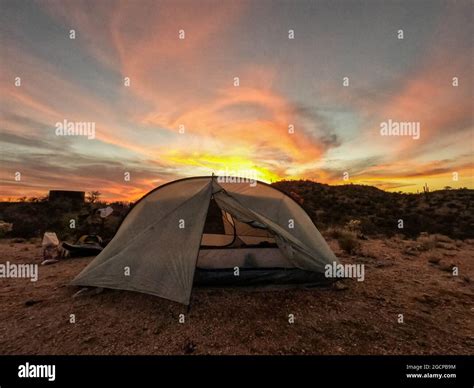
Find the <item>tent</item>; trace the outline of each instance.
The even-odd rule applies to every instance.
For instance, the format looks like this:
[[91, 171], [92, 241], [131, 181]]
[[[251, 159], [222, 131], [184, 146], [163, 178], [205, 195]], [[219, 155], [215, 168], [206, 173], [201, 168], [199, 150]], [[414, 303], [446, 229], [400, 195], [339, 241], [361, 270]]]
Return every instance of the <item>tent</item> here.
[[124, 219], [113, 239], [103, 250], [70, 284], [78, 286], [90, 286], [134, 291], [151, 294], [185, 304], [189, 304], [193, 284], [221, 285], [226, 284], [283, 284], [294, 283], [313, 284], [324, 280], [324, 265], [339, 262], [305, 211], [289, 196], [265, 183], [236, 178], [205, 176], [177, 180], [163, 185], [151, 191], [139, 200]]

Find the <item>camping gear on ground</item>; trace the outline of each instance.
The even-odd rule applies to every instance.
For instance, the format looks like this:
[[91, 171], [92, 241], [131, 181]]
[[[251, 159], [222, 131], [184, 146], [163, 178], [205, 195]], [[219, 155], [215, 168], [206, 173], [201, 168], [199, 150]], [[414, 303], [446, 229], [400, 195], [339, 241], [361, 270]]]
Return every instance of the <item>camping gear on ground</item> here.
[[57, 259], [46, 259], [41, 262], [41, 265], [49, 265], [54, 264], [60, 261]]
[[97, 235], [83, 235], [77, 240], [75, 244], [72, 244], [65, 242], [62, 243], [62, 247], [68, 252], [67, 257], [76, 257], [95, 256], [99, 254], [103, 249], [103, 242], [101, 237]]
[[43, 262], [50, 260], [56, 260], [59, 256], [59, 240], [55, 232], [45, 232], [43, 236], [42, 244], [43, 254]]
[[113, 239], [95, 259], [72, 281], [71, 285], [128, 290], [151, 294], [189, 305], [193, 283], [217, 285], [228, 284], [238, 285], [303, 283], [311, 286], [329, 280], [324, 277], [325, 264], [340, 263], [305, 211], [289, 196], [265, 183], [250, 184], [244, 179], [236, 179], [226, 182], [225, 178], [212, 176], [181, 179], [161, 186], [153, 190], [138, 201], [123, 221]]
[[55, 247], [59, 246], [59, 240], [55, 232], [45, 232], [43, 238], [42, 242], [42, 246], [43, 248], [48, 247]]
[[113, 212], [113, 208], [109, 206], [108, 207], [99, 209], [96, 211], [98, 211], [101, 218], [105, 218], [112, 214]]

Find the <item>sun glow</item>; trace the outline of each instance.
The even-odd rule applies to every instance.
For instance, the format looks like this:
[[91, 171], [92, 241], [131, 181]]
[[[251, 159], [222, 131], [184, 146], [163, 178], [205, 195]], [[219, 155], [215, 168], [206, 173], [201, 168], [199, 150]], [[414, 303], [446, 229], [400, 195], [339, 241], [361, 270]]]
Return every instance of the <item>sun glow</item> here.
[[264, 182], [269, 183], [284, 179], [276, 173], [271, 171], [269, 167], [258, 166], [255, 162], [244, 156], [222, 156], [203, 153], [179, 154], [175, 152], [171, 152], [165, 159], [179, 165], [196, 167], [191, 169], [190, 172], [196, 175], [201, 174], [208, 174], [236, 176], [243, 178], [252, 178]]

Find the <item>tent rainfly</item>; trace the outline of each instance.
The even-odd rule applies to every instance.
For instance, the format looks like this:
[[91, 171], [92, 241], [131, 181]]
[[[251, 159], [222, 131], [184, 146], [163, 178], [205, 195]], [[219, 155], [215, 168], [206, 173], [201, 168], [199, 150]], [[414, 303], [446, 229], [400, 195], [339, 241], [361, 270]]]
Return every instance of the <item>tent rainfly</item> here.
[[305, 211], [289, 196], [265, 183], [242, 179], [228, 180], [213, 176], [182, 179], [165, 184], [151, 191], [138, 201], [123, 221], [113, 239], [106, 247], [70, 284], [77, 286], [96, 287], [134, 291], [151, 294], [184, 304], [189, 304], [193, 284], [218, 285], [296, 284], [313, 285], [324, 282], [325, 265], [339, 262]]

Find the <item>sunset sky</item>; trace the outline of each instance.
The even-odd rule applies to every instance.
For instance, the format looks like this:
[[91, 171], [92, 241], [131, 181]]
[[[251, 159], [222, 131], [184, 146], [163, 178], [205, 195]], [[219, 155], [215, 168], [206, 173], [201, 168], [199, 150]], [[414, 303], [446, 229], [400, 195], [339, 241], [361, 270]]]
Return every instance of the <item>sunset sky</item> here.
[[[134, 200], [160, 184], [179, 178], [228, 171], [253, 171], [263, 181], [304, 178], [331, 184], [355, 183], [373, 185], [386, 190], [417, 192], [426, 183], [434, 190], [445, 186], [473, 188], [473, 1], [258, 1], [30, 1], [0, 0], [0, 101], [1, 199], [46, 195], [50, 189], [100, 191], [107, 200]], [[420, 139], [380, 135], [380, 124], [388, 120], [421, 123]], [[57, 136], [55, 124], [62, 121], [95, 122], [95, 139], [78, 136]], [[350, 181], [343, 181], [343, 172], [349, 172]], [[124, 172], [130, 172], [130, 182], [124, 181]], [[349, 86], [343, 86], [343, 77], [349, 77]], [[75, 30], [76, 38], [70, 40], [70, 29]], [[15, 181], [15, 172], [21, 172], [21, 180]], [[459, 79], [458, 87], [453, 86], [453, 76]], [[184, 30], [185, 39], [179, 39], [179, 30]], [[288, 30], [294, 30], [294, 39], [289, 39]], [[15, 86], [16, 77], [21, 77], [21, 86]], [[234, 77], [239, 77], [240, 86], [234, 86]], [[458, 172], [459, 181], [453, 181], [453, 172]], [[294, 125], [294, 133], [288, 133], [288, 125]], [[125, 76], [130, 78], [130, 86], [124, 85]], [[185, 133], [179, 133], [179, 125], [184, 125]], [[404, 39], [397, 39], [400, 28]]]

